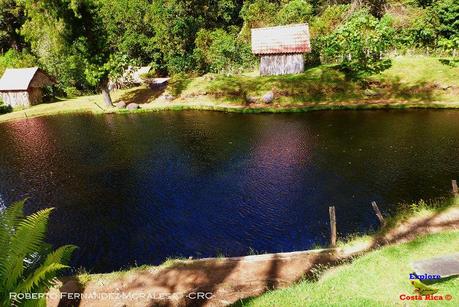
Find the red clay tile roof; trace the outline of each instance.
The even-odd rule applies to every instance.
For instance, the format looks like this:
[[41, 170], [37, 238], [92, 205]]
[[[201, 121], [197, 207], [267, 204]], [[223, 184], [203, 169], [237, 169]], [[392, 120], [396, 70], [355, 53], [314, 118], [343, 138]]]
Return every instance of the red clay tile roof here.
[[274, 27], [260, 28], [252, 29], [252, 52], [255, 54], [274, 54], [297, 53], [303, 53], [310, 52], [309, 28], [307, 24], [296, 24], [294, 25], [280, 26]]

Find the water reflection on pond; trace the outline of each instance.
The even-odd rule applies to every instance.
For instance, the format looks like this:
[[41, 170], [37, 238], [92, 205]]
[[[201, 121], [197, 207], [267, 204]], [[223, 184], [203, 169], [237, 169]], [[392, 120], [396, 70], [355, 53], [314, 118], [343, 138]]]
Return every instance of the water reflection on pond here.
[[328, 232], [328, 206], [336, 205], [339, 234], [344, 234], [367, 230], [378, 224], [369, 204], [371, 200], [376, 200], [383, 212], [394, 212], [397, 202], [443, 196], [449, 193], [451, 179], [459, 177], [459, 111], [414, 110], [410, 111], [340, 111], [297, 114], [276, 114], [250, 115], [209, 112], [166, 112], [150, 114], [93, 116], [87, 115], [67, 115], [0, 124], [0, 198], [7, 203], [28, 196], [32, 197], [26, 209], [30, 212], [49, 206], [56, 207], [49, 228], [49, 242], [58, 245], [71, 243], [79, 246], [73, 264], [95, 272], [105, 272], [137, 264], [157, 264], [169, 257], [187, 256], [244, 255], [251, 250], [273, 252], [308, 249], [316, 243], [326, 243]]

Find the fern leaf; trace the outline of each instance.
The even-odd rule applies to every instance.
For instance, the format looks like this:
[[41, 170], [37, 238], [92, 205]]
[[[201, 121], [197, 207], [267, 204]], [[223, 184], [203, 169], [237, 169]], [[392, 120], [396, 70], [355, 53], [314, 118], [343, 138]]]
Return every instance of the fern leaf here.
[[0, 212], [0, 287], [2, 286], [4, 281], [6, 277], [6, 269], [4, 268], [6, 263], [6, 259], [10, 253], [12, 247], [11, 243], [11, 239], [15, 233], [15, 229], [20, 222], [23, 217], [23, 210], [26, 200], [22, 200], [14, 203], [9, 206], [6, 210]]
[[24, 282], [20, 283], [14, 292], [21, 293], [26, 293], [33, 292], [32, 290], [36, 287], [45, 282], [49, 280], [49, 275], [55, 275], [59, 271], [63, 269], [70, 267], [61, 263], [53, 263], [55, 262], [49, 264], [40, 266], [37, 270], [30, 274]]
[[15, 248], [10, 249], [9, 253], [0, 269], [0, 275], [4, 277], [3, 286], [7, 289], [11, 289], [16, 287], [16, 283], [23, 273], [24, 269], [24, 258], [28, 255], [39, 250], [45, 237], [48, 219], [53, 208], [49, 208], [37, 212], [27, 217], [20, 222], [11, 240], [11, 246]]
[[22, 200], [14, 203], [9, 206], [6, 210], [0, 212], [0, 266], [3, 259], [4, 259], [10, 244], [10, 240], [13, 234], [14, 234], [15, 228], [23, 218], [23, 210], [26, 200]]

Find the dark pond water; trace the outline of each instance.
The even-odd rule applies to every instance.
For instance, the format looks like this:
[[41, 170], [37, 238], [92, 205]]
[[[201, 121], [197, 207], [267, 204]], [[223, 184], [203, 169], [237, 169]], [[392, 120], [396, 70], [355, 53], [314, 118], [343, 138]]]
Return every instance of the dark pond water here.
[[28, 213], [49, 206], [56, 207], [49, 226], [48, 242], [57, 245], [72, 243], [80, 246], [72, 263], [93, 272], [106, 272], [133, 265], [157, 264], [169, 257], [202, 257], [222, 254], [232, 256], [258, 252], [274, 252], [302, 250], [328, 241], [328, 206], [336, 205], [339, 234], [346, 234], [365, 231], [378, 225], [369, 203], [375, 199], [384, 213], [393, 212], [398, 202], [445, 196], [449, 194], [451, 178], [459, 178], [459, 111], [414, 110], [410, 111], [347, 111], [315, 112], [300, 114], [250, 115], [203, 112], [167, 112], [151, 114], [91, 116], [87, 115], [61, 116], [0, 124], [0, 201], [6, 204], [29, 195]]

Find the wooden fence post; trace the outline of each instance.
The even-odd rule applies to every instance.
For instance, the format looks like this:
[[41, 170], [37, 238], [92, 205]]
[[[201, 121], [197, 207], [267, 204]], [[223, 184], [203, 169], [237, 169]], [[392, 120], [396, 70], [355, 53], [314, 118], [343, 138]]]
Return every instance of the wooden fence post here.
[[332, 206], [330, 207], [329, 208], [330, 223], [331, 235], [331, 247], [334, 248], [336, 247], [336, 236], [337, 238], [336, 231], [336, 219], [335, 208], [336, 207]]
[[376, 202], [374, 201], [373, 200], [371, 204], [372, 206], [374, 211], [382, 227], [383, 227], [387, 224], [386, 223], [383, 216], [380, 211], [378, 207]]
[[452, 180], [452, 191], [455, 196], [458, 196], [459, 195], [459, 191], [458, 187], [457, 182], [456, 180]]

